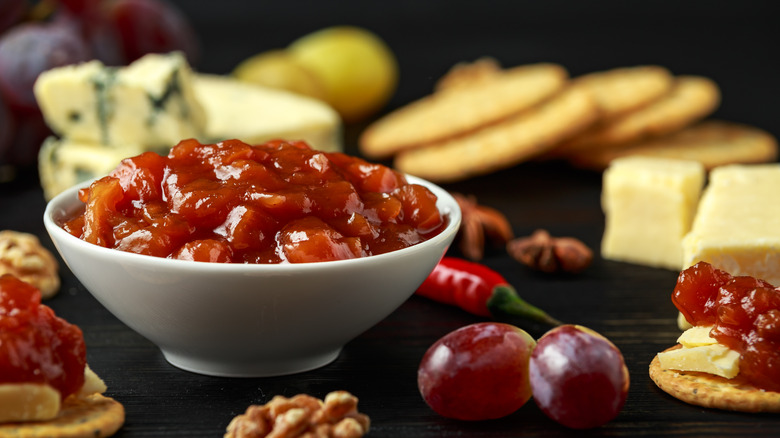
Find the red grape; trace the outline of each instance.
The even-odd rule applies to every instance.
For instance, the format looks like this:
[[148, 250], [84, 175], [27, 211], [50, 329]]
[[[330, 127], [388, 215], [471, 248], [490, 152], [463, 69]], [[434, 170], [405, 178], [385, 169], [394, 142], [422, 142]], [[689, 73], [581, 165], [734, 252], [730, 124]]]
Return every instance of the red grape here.
[[9, 105], [18, 111], [37, 111], [37, 105], [33, 92], [33, 84], [41, 72], [59, 66], [87, 61], [91, 58], [91, 52], [77, 31], [73, 27], [62, 24], [26, 23], [14, 28], [5, 34], [0, 41], [0, 89]]
[[540, 338], [530, 360], [530, 382], [535, 402], [546, 415], [567, 427], [578, 429], [593, 428], [604, 424], [616, 417], [625, 403], [629, 386], [629, 375], [622, 354], [610, 341], [592, 330], [579, 326], [565, 325], [554, 328]]
[[446, 417], [464, 420], [481, 420], [498, 418], [511, 414], [525, 404], [532, 395], [528, 380], [528, 369], [529, 359], [536, 342], [527, 332], [509, 324], [486, 322], [465, 326], [446, 335], [433, 344], [426, 352], [418, 369], [418, 387], [426, 403], [437, 413]]
[[164, 53], [177, 50], [183, 51], [192, 64], [197, 57], [198, 45], [196, 36], [188, 21], [181, 11], [169, 3], [162, 0], [116, 0], [107, 4], [102, 11], [102, 16], [87, 24], [87, 30], [97, 57], [107, 64], [127, 64], [149, 53]]

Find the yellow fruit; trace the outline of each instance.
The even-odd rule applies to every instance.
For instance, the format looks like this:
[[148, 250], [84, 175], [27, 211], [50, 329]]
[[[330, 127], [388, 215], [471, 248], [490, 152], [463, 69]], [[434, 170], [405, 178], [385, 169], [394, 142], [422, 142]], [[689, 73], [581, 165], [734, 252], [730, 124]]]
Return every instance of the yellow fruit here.
[[237, 79], [248, 82], [273, 88], [282, 89], [322, 100], [326, 99], [322, 82], [317, 76], [299, 63], [286, 50], [272, 50], [255, 55], [243, 61], [234, 69], [233, 74]]
[[395, 91], [398, 78], [398, 70], [397, 61], [392, 51], [378, 36], [367, 30], [361, 28], [348, 26], [338, 26], [324, 29], [305, 36], [293, 42], [287, 49], [292, 57], [321, 80], [324, 87], [326, 101], [340, 113], [345, 122], [356, 122], [364, 119], [373, 114], [384, 106]]

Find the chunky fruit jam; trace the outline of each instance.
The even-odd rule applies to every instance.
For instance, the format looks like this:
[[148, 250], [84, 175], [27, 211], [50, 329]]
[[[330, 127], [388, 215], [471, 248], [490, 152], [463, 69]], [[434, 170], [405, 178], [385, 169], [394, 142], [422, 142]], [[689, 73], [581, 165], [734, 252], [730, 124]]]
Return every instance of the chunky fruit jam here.
[[687, 320], [694, 325], [714, 325], [710, 335], [721, 343], [740, 353], [740, 375], [756, 386], [767, 390], [780, 391], [780, 290], [765, 281], [745, 276], [733, 276], [704, 262], [700, 262], [681, 272], [672, 297], [673, 302]]
[[41, 292], [31, 285], [9, 274], [0, 276], [0, 384], [9, 383], [47, 383], [59, 391], [62, 399], [78, 391], [83, 385], [86, 360], [86, 349], [82, 332], [77, 326], [71, 324], [56, 316], [51, 308], [41, 304]]
[[340, 153], [326, 153], [313, 150], [303, 142], [276, 141], [254, 146], [235, 140], [205, 145], [193, 140], [186, 140], [173, 147], [167, 157], [149, 153], [126, 159], [108, 176], [96, 181], [89, 188], [80, 190], [79, 197], [86, 205], [84, 213], [66, 222], [63, 227], [72, 234], [94, 244], [125, 251], [161, 257], [209, 262], [256, 263], [301, 263], [358, 258], [389, 252], [417, 244], [440, 233], [447, 223], [436, 206], [436, 196], [424, 186], [408, 183], [403, 175], [389, 168]]

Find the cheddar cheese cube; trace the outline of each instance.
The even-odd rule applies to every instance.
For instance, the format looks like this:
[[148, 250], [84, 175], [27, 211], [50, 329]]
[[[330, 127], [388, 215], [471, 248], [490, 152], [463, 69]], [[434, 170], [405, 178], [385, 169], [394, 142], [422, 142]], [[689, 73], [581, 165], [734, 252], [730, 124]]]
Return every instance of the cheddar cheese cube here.
[[711, 170], [709, 183], [704, 192], [692, 229], [683, 242], [684, 267], [704, 261], [733, 275], [747, 275], [768, 281], [780, 287], [780, 164], [762, 164], [758, 165], [727, 165]]
[[645, 157], [628, 157], [614, 160], [603, 176], [602, 205], [605, 216], [605, 228], [601, 248], [602, 257], [608, 259], [676, 270], [680, 270], [683, 262], [682, 239], [690, 229], [705, 180], [705, 171], [702, 165], [695, 161]]

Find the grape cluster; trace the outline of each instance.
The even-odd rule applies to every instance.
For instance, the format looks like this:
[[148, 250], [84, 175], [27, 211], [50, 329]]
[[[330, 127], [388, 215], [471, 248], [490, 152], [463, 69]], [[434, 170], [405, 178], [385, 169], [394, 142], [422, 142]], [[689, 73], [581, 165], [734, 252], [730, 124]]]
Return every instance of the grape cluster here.
[[426, 403], [435, 411], [445, 417], [463, 420], [487, 420], [509, 415], [521, 407], [532, 397], [546, 415], [564, 426], [575, 429], [589, 429], [605, 424], [617, 416], [625, 402], [629, 387], [629, 375], [622, 355], [615, 345], [597, 333], [582, 326], [564, 325], [552, 329], [537, 341], [521, 329], [504, 323], [485, 322], [470, 325], [451, 332], [432, 345], [424, 356], [418, 370], [418, 387]]
[[50, 132], [44, 123], [33, 93], [33, 84], [41, 72], [56, 67], [97, 59], [108, 65], [125, 65], [148, 53], [163, 53], [175, 50], [182, 50], [192, 63], [197, 56], [198, 44], [195, 33], [184, 15], [176, 8], [163, 0], [64, 0], [33, 2], [25, 0], [3, 0], [0, 4], [0, 182], [4, 179], [3, 169], [7, 167], [24, 167], [34, 165], [40, 144]]

